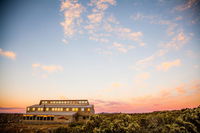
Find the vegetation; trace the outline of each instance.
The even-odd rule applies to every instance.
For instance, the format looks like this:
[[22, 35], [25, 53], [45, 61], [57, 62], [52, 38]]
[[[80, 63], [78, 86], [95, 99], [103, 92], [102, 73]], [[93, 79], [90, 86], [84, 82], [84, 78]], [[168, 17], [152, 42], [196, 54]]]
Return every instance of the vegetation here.
[[200, 107], [192, 109], [186, 109], [171, 111], [163, 111], [150, 113], [138, 114], [125, 114], [121, 113], [117, 114], [98, 114], [91, 116], [89, 121], [84, 122], [77, 122], [69, 124], [68, 127], [59, 127], [52, 132], [57, 133], [110, 133], [158, 133], [199, 133], [200, 131]]

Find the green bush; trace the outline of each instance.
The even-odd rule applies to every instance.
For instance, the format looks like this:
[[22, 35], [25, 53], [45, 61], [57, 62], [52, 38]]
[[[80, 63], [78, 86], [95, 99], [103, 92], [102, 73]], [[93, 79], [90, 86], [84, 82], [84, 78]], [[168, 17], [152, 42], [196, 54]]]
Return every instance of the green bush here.
[[84, 123], [82, 122], [76, 122], [69, 124], [69, 126], [65, 128], [58, 128], [53, 132], [56, 133], [80, 133], [78, 132], [85, 133], [158, 133], [156, 132], [163, 133], [199, 133], [200, 131], [200, 107], [192, 109], [186, 109], [171, 111], [164, 111], [148, 113], [140, 114], [125, 114], [121, 113], [117, 114], [96, 114], [90, 117], [90, 119]]

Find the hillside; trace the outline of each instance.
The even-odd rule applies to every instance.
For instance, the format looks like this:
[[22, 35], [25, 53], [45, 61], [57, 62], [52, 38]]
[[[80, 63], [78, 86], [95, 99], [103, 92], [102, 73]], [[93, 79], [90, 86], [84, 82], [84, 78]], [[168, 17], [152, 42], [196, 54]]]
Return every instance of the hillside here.
[[68, 125], [25, 125], [21, 123], [12, 123], [7, 124], [1, 121], [0, 132], [44, 132], [49, 133], [47, 132], [60, 133], [72, 133], [70, 132], [77, 133], [81, 132], [84, 133], [121, 133], [152, 133], [162, 132], [165, 133], [200, 133], [200, 106], [193, 109], [186, 109], [170, 111], [162, 111], [149, 113], [133, 114], [115, 113], [117, 114], [96, 114], [92, 116], [87, 122], [75, 122]]

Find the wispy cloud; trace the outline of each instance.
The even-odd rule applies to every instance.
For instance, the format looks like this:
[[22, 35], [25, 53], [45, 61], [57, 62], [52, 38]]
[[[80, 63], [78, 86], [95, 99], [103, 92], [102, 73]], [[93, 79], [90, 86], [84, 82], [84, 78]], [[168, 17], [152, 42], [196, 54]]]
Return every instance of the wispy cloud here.
[[172, 40], [166, 43], [163, 43], [162, 45], [167, 48], [178, 49], [179, 49], [185, 44], [188, 42], [192, 35], [191, 34], [188, 36], [185, 35], [183, 31], [180, 32], [175, 36], [172, 38]]
[[174, 8], [179, 11], [183, 11], [193, 7], [195, 5], [200, 1], [198, 0], [186, 0], [186, 3], [184, 4], [179, 5], [176, 7]]
[[111, 33], [116, 36], [120, 37], [121, 39], [126, 40], [126, 39], [131, 40], [137, 43], [141, 46], [144, 46], [145, 44], [141, 39], [141, 38], [143, 35], [143, 33], [139, 31], [135, 32], [133, 31], [129, 28], [124, 27], [119, 25], [115, 26], [114, 26], [109, 23], [105, 23], [104, 26], [105, 31]]
[[147, 67], [148, 66], [152, 66], [154, 61], [159, 58], [162, 57], [168, 53], [173, 50], [178, 50], [185, 45], [189, 41], [192, 36], [192, 34], [190, 34], [186, 36], [184, 32], [182, 31], [179, 32], [171, 38], [171, 40], [165, 43], [162, 43], [161, 46], [163, 48], [156, 51], [151, 55], [147, 57], [146, 57], [143, 59], [137, 61], [133, 67], [133, 68], [138, 69], [142, 69]]
[[[104, 21], [114, 21], [114, 17], [110, 19], [106, 19], [105, 17], [105, 13], [107, 9], [111, 6], [115, 5], [116, 3], [116, 1], [114, 0], [91, 0], [89, 4], [88, 5], [92, 7], [92, 10], [90, 14], [89, 13], [87, 17], [88, 19], [88, 24], [84, 27], [87, 31], [89, 35], [89, 39], [92, 40], [102, 43], [108, 43], [109, 41], [107, 37], [108, 33], [106, 33], [103, 31], [102, 30], [102, 24], [106, 22]], [[99, 33], [102, 32], [104, 33]], [[110, 34], [109, 35], [110, 37]]]
[[63, 12], [64, 16], [64, 20], [65, 21], [61, 22], [61, 26], [62, 25], [64, 29], [65, 38], [68, 39], [68, 38], [73, 36], [76, 32], [80, 33], [80, 30], [79, 30], [81, 22], [82, 22], [82, 20], [81, 16], [85, 9], [79, 2], [78, 4], [78, 0], [66, 0], [61, 2], [61, 9], [59, 9]]
[[130, 16], [130, 18], [136, 21], [140, 21], [146, 19], [153, 21], [154, 20], [158, 18], [158, 16], [152, 15], [145, 15], [141, 13], [137, 12], [139, 13], [136, 13]]
[[4, 51], [4, 50], [0, 48], [0, 55], [3, 56], [4, 56], [11, 59], [16, 59], [16, 53], [15, 53], [11, 51]]
[[133, 68], [138, 69], [140, 69], [148, 67], [150, 65], [152, 65], [153, 61], [158, 58], [164, 56], [167, 52], [168, 54], [168, 49], [160, 49], [156, 51], [156, 52], [149, 56], [143, 59], [137, 61], [133, 67]]
[[32, 64], [32, 68], [34, 69], [33, 75], [39, 74], [41, 77], [46, 78], [49, 74], [63, 71], [63, 67], [59, 65], [46, 65], [35, 63], [36, 64]]
[[122, 53], [126, 53], [131, 49], [136, 48], [132, 45], [129, 45], [115, 42], [111, 45], [118, 50], [118, 51]]
[[167, 26], [167, 30], [166, 28], [167, 35], [172, 35], [176, 32], [174, 31], [177, 27], [179, 25], [174, 22], [170, 20], [163, 19], [161, 16], [151, 15], [145, 15], [141, 13], [135, 13], [137, 14], [133, 14], [130, 18], [131, 18], [135, 21], [137, 21], [148, 20], [146, 21], [150, 23], [150, 24], [165, 25]]
[[166, 71], [172, 67], [177, 67], [181, 65], [181, 60], [179, 59], [177, 59], [173, 61], [164, 62], [157, 66], [157, 69], [162, 71]]

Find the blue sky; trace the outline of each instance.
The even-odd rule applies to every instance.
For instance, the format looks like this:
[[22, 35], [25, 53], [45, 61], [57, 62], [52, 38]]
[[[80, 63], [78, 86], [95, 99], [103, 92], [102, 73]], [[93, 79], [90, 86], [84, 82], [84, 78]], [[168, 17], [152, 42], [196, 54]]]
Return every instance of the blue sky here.
[[[199, 0], [135, 0], [68, 0], [64, 1], [48, 0], [31, 0], [9, 1], [2, 2], [2, 23], [1, 21], [0, 44], [0, 85], [0, 106], [7, 108], [22, 108], [28, 105], [36, 103], [41, 99], [80, 99], [78, 98], [88, 99], [96, 105], [97, 111], [123, 112], [141, 112], [166, 109], [176, 109], [172, 102], [181, 104], [176, 108], [191, 107], [199, 105], [200, 61], [199, 63], [200, 56], [199, 52], [200, 48], [199, 42], [200, 36], [198, 27], [200, 22], [199, 5]], [[108, 107], [109, 103], [117, 103]], [[186, 101], [188, 97], [193, 99]], [[150, 105], [147, 101], [151, 101]]]

